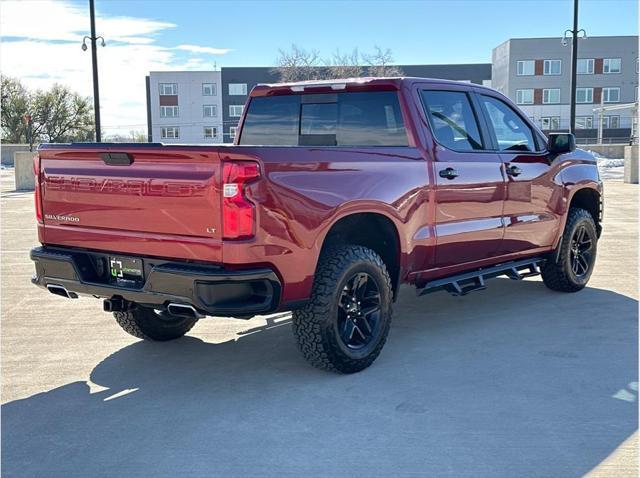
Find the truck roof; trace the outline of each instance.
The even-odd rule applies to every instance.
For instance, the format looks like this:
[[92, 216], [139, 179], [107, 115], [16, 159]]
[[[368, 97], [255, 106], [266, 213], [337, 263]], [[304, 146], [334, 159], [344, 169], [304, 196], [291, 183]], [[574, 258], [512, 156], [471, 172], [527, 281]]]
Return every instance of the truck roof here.
[[480, 85], [457, 81], [433, 78], [407, 77], [362, 77], [360, 78], [350, 78], [318, 80], [264, 84], [259, 84], [252, 89], [250, 96], [265, 96], [273, 94], [285, 94], [305, 92], [307, 89], [315, 92], [328, 91], [365, 91], [388, 90], [398, 90], [404, 85], [409, 85], [418, 82], [422, 83], [468, 85], [488, 89]]

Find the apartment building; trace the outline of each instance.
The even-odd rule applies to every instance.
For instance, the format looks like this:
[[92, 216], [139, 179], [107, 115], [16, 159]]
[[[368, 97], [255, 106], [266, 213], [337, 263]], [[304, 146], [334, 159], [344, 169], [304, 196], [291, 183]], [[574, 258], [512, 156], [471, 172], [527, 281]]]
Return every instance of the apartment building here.
[[[249, 93], [254, 86], [261, 83], [274, 83], [279, 81], [279, 77], [272, 67], [224, 67], [222, 71], [222, 90], [224, 142], [232, 142], [235, 137], [237, 126]], [[438, 78], [464, 81], [491, 86], [491, 64], [458, 64], [456, 65], [398, 65], [406, 76]]]
[[217, 71], [164, 71], [160, 72], [151, 72], [147, 78], [147, 113], [149, 141], [168, 143], [219, 143], [223, 142], [221, 73]]
[[[635, 118], [633, 103], [638, 102], [638, 36], [611, 36], [607, 37], [591, 37], [579, 40], [578, 51], [576, 103], [576, 135], [579, 140], [596, 140], [601, 114], [593, 108], [616, 106], [621, 108], [604, 110], [602, 119], [603, 139], [610, 141], [628, 141]], [[509, 39], [494, 49], [492, 55], [492, 86], [508, 96], [515, 102], [545, 131], [569, 130], [570, 115], [571, 42], [567, 42], [566, 46], [557, 38]]]

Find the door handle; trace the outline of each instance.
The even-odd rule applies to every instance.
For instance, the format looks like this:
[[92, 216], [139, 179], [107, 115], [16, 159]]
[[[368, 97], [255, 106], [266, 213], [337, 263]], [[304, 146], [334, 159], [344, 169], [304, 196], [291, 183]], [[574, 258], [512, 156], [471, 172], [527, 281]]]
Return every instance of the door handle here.
[[521, 174], [522, 174], [523, 171], [518, 167], [514, 165], [506, 168], [506, 173], [511, 176], [515, 177]]
[[451, 180], [459, 176], [459, 174], [456, 169], [451, 168], [447, 168], [439, 171], [439, 176], [443, 178]]

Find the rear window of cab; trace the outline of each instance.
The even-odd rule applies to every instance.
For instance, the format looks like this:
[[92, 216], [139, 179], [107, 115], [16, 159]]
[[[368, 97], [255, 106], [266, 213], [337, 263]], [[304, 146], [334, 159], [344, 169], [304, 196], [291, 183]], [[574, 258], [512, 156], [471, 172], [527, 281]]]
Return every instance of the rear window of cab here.
[[256, 97], [251, 99], [243, 125], [239, 145], [287, 146], [408, 146], [408, 141], [397, 92], [354, 92]]

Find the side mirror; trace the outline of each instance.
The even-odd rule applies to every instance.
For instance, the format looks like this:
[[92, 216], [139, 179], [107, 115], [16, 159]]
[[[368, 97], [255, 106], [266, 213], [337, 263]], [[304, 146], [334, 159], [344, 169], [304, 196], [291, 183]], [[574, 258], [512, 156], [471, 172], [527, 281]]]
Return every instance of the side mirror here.
[[576, 148], [575, 136], [570, 133], [554, 133], [550, 134], [549, 133], [548, 150], [551, 153], [557, 155], [570, 152], [575, 150]]

